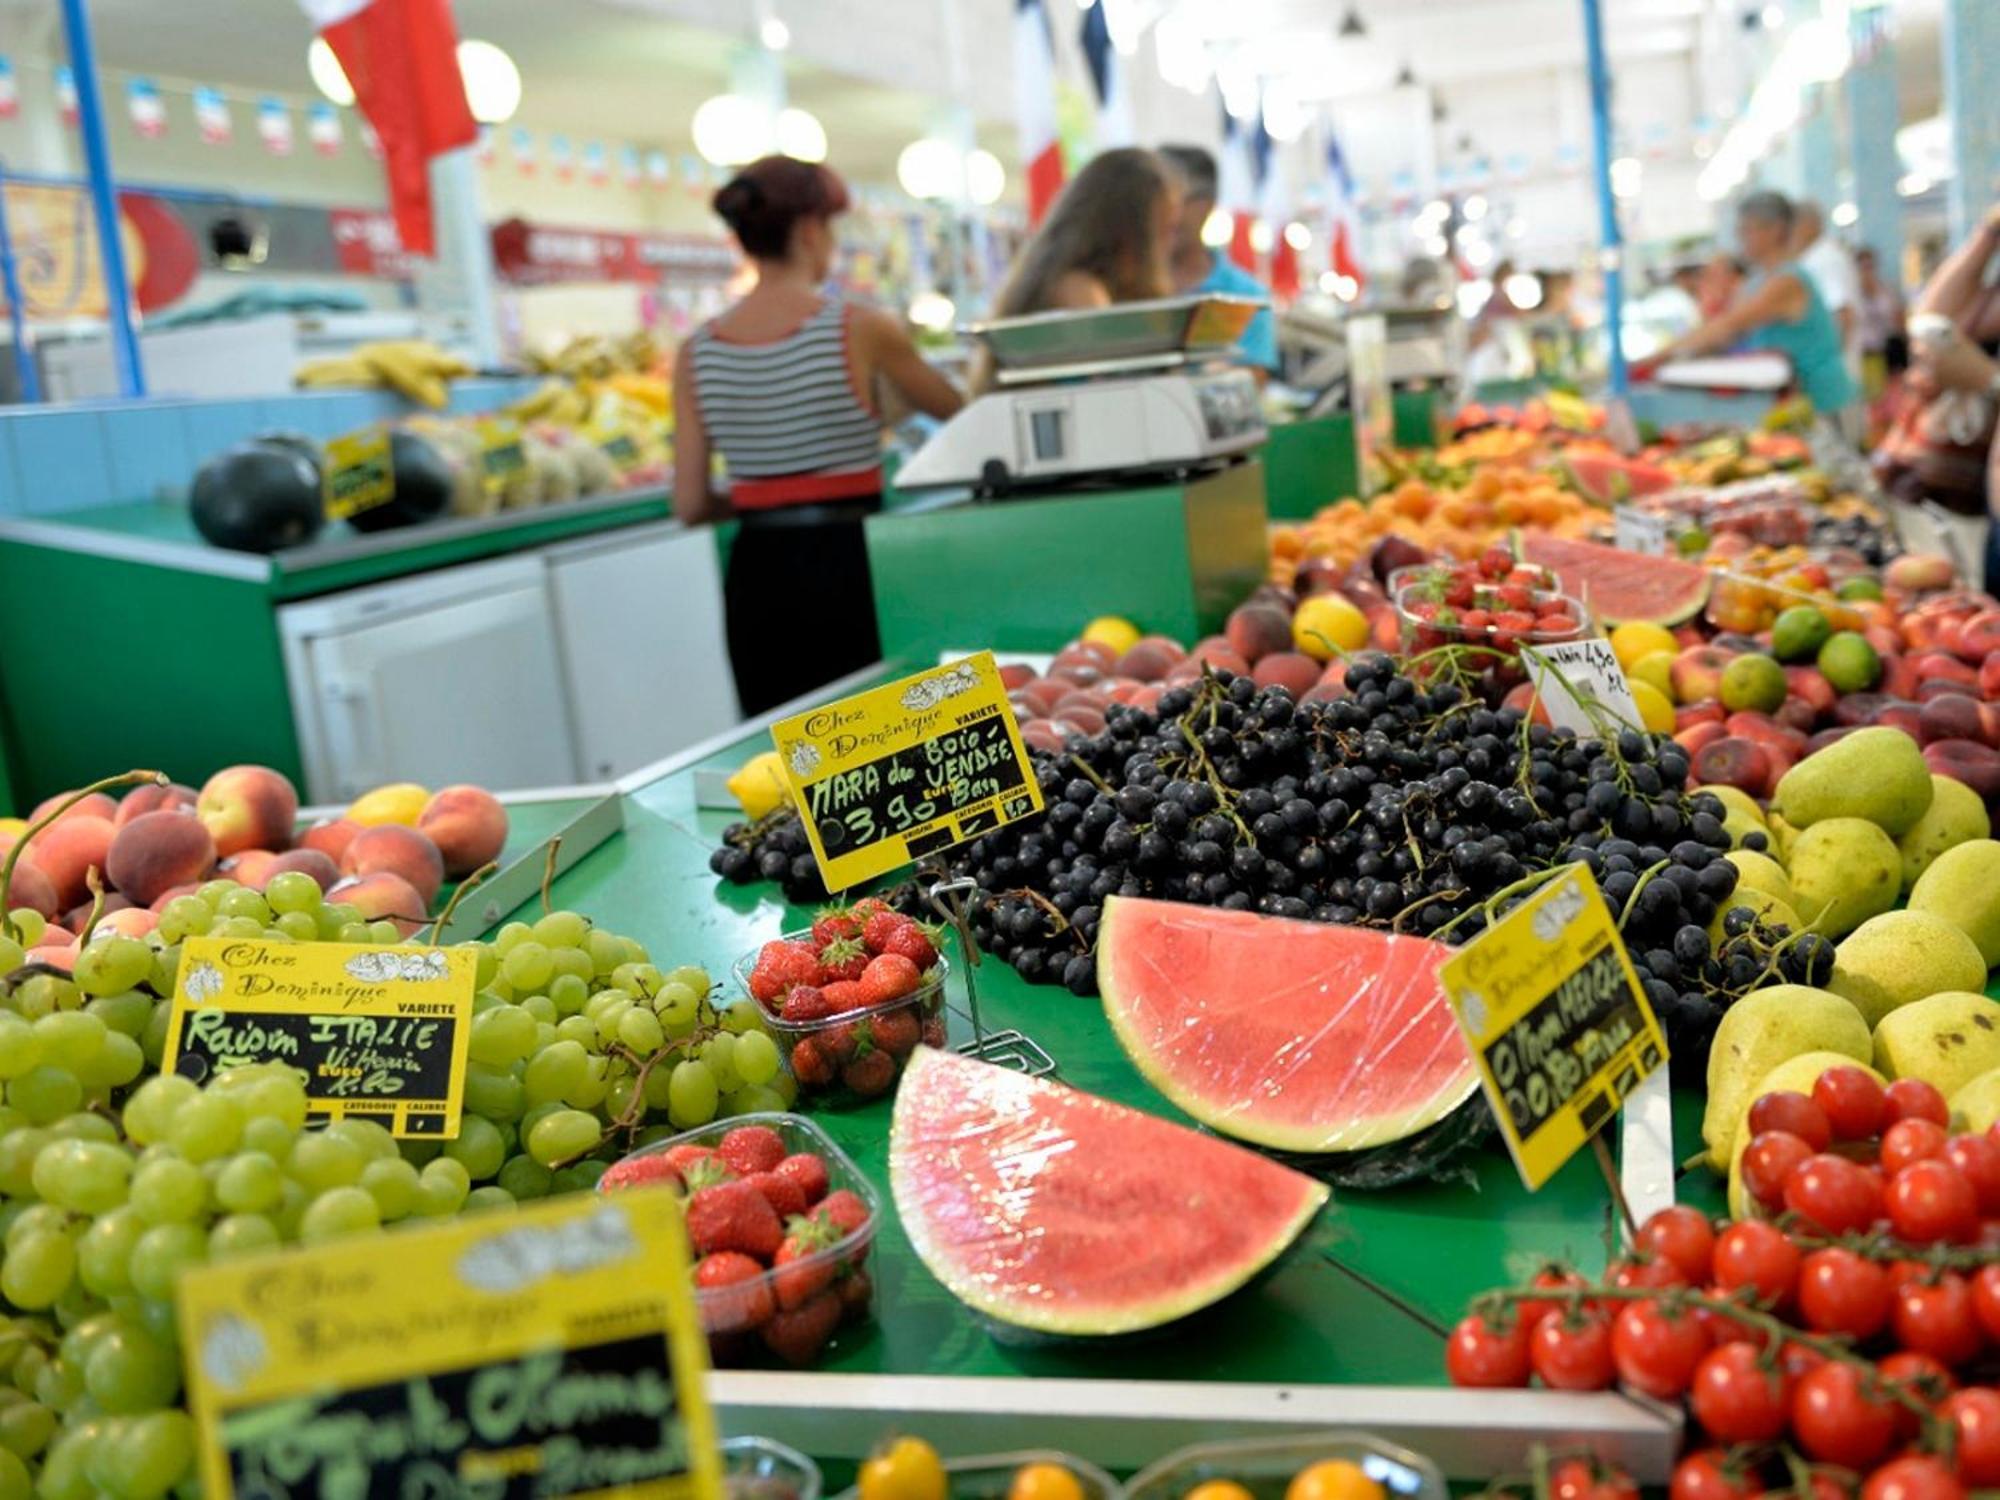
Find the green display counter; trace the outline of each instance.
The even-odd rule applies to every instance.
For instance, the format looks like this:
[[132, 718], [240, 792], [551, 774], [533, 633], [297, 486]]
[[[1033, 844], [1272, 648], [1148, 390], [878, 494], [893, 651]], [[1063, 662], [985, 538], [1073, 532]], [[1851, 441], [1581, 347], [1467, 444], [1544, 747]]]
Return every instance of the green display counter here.
[[[1304, 520], [1341, 499], [1356, 495], [1359, 485], [1358, 458], [1352, 416], [1344, 411], [1327, 415], [1273, 423], [1263, 455], [1267, 471], [1268, 512], [1273, 521]], [[1435, 393], [1421, 390], [1397, 391], [1392, 395], [1392, 441], [1399, 447], [1433, 446], [1437, 441], [1440, 409]]]
[[[816, 1372], [722, 1371], [712, 1381], [727, 1431], [768, 1435], [829, 1460], [859, 1457], [888, 1430], [917, 1431], [957, 1453], [1062, 1447], [1115, 1467], [1135, 1467], [1189, 1440], [1354, 1425], [1402, 1437], [1459, 1475], [1516, 1468], [1527, 1440], [1587, 1437], [1647, 1479], [1664, 1480], [1678, 1418], [1626, 1396], [1454, 1391], [1442, 1385], [1442, 1336], [1472, 1297], [1547, 1256], [1600, 1269], [1614, 1238], [1606, 1189], [1586, 1152], [1537, 1195], [1527, 1193], [1497, 1142], [1448, 1180], [1371, 1193], [1336, 1191], [1332, 1204], [1270, 1274], [1223, 1304], [1150, 1340], [1024, 1344], [999, 1336], [953, 1298], [916, 1259], [892, 1208], [885, 1215], [870, 1264], [877, 1288], [875, 1320], [840, 1335]], [[783, 902], [774, 885], [730, 886], [709, 873], [706, 859], [732, 815], [699, 806], [697, 791], [770, 744], [764, 721], [627, 779], [623, 832], [587, 855], [555, 884], [554, 900], [647, 943], [660, 964], [700, 963], [724, 983], [737, 956], [813, 916]], [[1022, 982], [1006, 965], [988, 960], [977, 975], [987, 1025], [1020, 1028], [1054, 1056], [1063, 1082], [1171, 1118], [1185, 1118], [1139, 1076], [1115, 1041], [1097, 1001]], [[889, 1100], [813, 1113], [886, 1198]], [[897, 666], [835, 684], [824, 697], [839, 696], [908, 671]], [[963, 1013], [950, 1018], [954, 1045], [971, 1037]]]

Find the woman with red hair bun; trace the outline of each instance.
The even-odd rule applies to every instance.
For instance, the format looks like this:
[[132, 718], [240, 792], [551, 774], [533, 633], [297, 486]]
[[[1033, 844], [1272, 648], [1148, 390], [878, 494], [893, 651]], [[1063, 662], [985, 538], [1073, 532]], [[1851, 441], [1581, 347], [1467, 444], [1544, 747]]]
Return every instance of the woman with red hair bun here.
[[[749, 165], [716, 193], [713, 204], [756, 267], [757, 283], [742, 299], [686, 339], [676, 361], [675, 512], [689, 524], [735, 517], [741, 522], [725, 581], [728, 638], [742, 712], [754, 716], [880, 658], [862, 522], [880, 506], [884, 387], [916, 410], [944, 419], [962, 406], [961, 392], [922, 359], [902, 323], [882, 310], [848, 302], [825, 289], [837, 249], [833, 220], [850, 205], [845, 183], [822, 165], [771, 155]], [[712, 456], [719, 454], [728, 475], [726, 493], [711, 483]]]

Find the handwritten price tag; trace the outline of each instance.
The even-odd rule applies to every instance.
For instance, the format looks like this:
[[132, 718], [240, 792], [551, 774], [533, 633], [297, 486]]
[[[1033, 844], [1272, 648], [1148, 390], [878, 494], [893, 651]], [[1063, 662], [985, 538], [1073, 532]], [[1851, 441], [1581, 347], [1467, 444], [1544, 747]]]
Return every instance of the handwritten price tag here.
[[253, 1063], [282, 1063], [304, 1074], [310, 1111], [323, 1118], [374, 1118], [400, 1137], [454, 1138], [458, 1131], [476, 971], [474, 955], [451, 948], [285, 943], [203, 936], [185, 940], [162, 1068], [203, 1081], [230, 1067]]
[[1608, 1121], [1644, 1079], [1667, 1060], [1666, 1042], [1589, 867], [1578, 863], [1559, 875], [1442, 966], [1439, 976], [1479, 1067], [1489, 1101], [1526, 1186], [1537, 1190]]
[[692, 1301], [688, 1254], [679, 1205], [667, 1189], [572, 1195], [384, 1237], [368, 1235], [190, 1269], [178, 1284], [178, 1310], [204, 1495], [220, 1500], [272, 1496], [476, 1496], [499, 1500], [581, 1496], [721, 1500], [720, 1454], [704, 1387], [706, 1348]]
[[1623, 550], [1651, 556], [1667, 556], [1673, 550], [1669, 544], [1668, 525], [1666, 515], [1622, 503], [1613, 509], [1614, 545]]
[[1624, 671], [1608, 642], [1593, 636], [1582, 640], [1523, 648], [1521, 654], [1553, 727], [1572, 729], [1579, 738], [1600, 738], [1605, 728], [1614, 736], [1621, 728], [1641, 729], [1643, 721]]
[[842, 890], [1042, 809], [1040, 789], [991, 652], [983, 652], [781, 721], [772, 730], [793, 802], [802, 809], [813, 852], [829, 890]]

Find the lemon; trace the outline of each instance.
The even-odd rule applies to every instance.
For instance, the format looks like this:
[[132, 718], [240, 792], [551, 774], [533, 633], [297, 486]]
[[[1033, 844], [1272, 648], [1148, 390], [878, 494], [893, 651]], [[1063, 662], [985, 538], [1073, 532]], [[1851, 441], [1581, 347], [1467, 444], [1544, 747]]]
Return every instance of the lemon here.
[[1644, 728], [1651, 732], [1671, 734], [1675, 727], [1675, 710], [1669, 698], [1650, 682], [1634, 678], [1629, 685]]
[[398, 824], [414, 827], [431, 795], [422, 785], [406, 782], [389, 784], [375, 788], [354, 801], [345, 814], [347, 819], [363, 826]]
[[1104, 616], [1091, 620], [1081, 633], [1080, 640], [1104, 645], [1121, 656], [1141, 639], [1142, 633], [1137, 625], [1124, 617]]
[[1299, 651], [1324, 663], [1338, 652], [1353, 652], [1365, 645], [1369, 637], [1369, 624], [1366, 617], [1356, 606], [1338, 594], [1322, 593], [1303, 601], [1295, 612], [1292, 625], [1294, 644]]
[[728, 778], [726, 786], [739, 802], [746, 817], [755, 823], [787, 802], [789, 794], [783, 779], [780, 757], [774, 749], [753, 757]]
[[1609, 635], [1610, 644], [1620, 664], [1629, 674], [1637, 661], [1659, 652], [1674, 653], [1680, 646], [1670, 630], [1651, 622], [1635, 621], [1619, 625]]
[[1626, 669], [1628, 677], [1635, 682], [1645, 682], [1651, 685], [1671, 703], [1674, 698], [1672, 687], [1672, 668], [1674, 653], [1659, 650], [1643, 656]]

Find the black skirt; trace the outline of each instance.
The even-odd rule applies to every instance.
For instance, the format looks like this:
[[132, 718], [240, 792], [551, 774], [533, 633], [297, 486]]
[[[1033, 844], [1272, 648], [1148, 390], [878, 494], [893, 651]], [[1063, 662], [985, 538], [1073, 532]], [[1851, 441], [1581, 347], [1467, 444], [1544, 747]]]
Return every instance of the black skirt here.
[[725, 578], [726, 630], [740, 707], [746, 717], [757, 716], [881, 659], [863, 521], [881, 507], [878, 497], [830, 504], [792, 506], [742, 513]]

